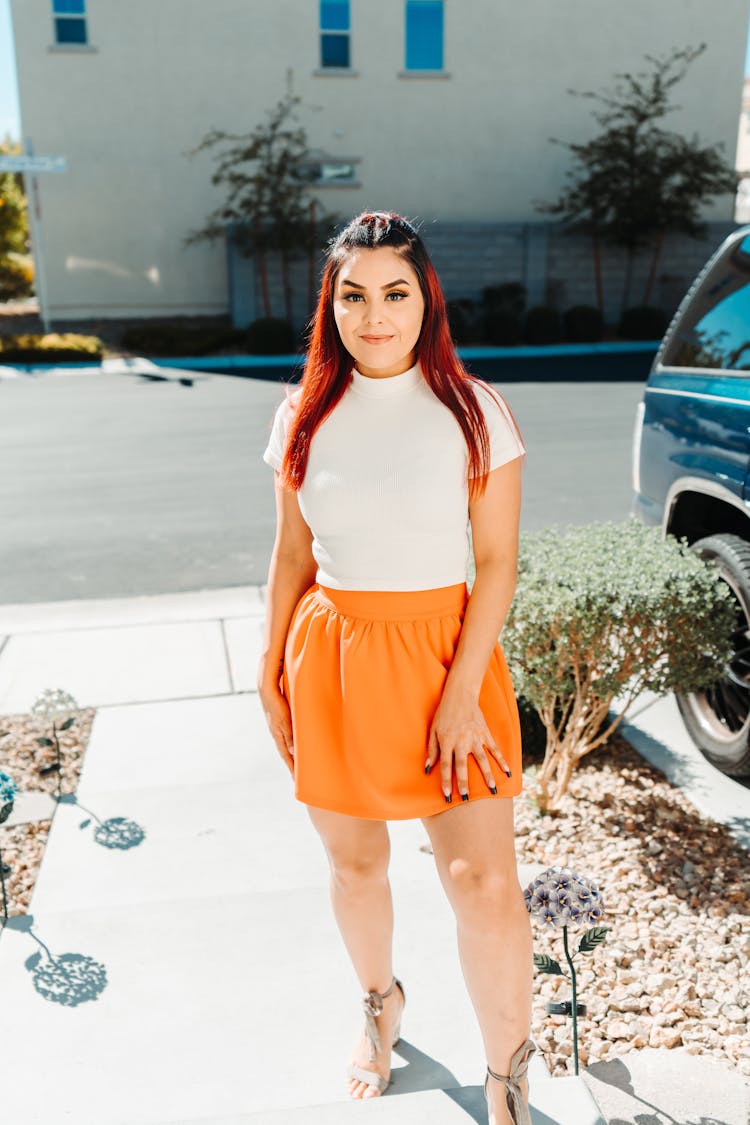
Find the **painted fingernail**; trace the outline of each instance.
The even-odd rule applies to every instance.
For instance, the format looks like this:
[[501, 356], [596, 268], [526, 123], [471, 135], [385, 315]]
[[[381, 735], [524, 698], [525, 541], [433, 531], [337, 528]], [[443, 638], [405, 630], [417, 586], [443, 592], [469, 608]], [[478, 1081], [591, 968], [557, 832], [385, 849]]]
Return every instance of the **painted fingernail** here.
[[444, 793], [446, 803], [450, 803], [452, 800], [452, 793], [446, 794]]
[[425, 765], [425, 774], [429, 775], [431, 768], [431, 766], [429, 762]]
[[490, 791], [494, 794], [496, 795], [497, 793], [497, 788], [494, 784], [490, 787]]
[[506, 773], [509, 778], [512, 776], [510, 770], [505, 770]]
[[469, 799], [468, 793], [462, 793], [461, 796], [463, 801], [468, 801]]

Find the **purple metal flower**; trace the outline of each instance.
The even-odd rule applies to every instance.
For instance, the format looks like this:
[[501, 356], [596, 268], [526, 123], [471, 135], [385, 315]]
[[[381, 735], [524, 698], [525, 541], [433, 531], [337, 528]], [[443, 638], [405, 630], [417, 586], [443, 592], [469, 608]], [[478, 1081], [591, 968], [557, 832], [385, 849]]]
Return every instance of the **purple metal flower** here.
[[531, 881], [523, 891], [525, 903], [528, 911], [539, 919], [545, 929], [584, 926], [599, 922], [604, 912], [600, 891], [596, 883], [572, 870], [559, 865], [551, 865]]

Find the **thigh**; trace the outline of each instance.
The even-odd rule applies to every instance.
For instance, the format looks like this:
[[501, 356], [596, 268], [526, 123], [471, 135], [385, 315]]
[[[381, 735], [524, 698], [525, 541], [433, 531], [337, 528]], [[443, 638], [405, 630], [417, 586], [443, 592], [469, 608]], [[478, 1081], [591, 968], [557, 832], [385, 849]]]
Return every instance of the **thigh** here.
[[323, 843], [332, 866], [355, 866], [361, 868], [377, 866], [387, 866], [390, 855], [390, 840], [386, 821], [357, 817], [331, 810], [306, 805], [309, 816]]
[[494, 876], [517, 880], [517, 867], [514, 842], [514, 818], [513, 799], [497, 796], [461, 803], [422, 820], [430, 838], [435, 859], [441, 878], [453, 882], [464, 874]]

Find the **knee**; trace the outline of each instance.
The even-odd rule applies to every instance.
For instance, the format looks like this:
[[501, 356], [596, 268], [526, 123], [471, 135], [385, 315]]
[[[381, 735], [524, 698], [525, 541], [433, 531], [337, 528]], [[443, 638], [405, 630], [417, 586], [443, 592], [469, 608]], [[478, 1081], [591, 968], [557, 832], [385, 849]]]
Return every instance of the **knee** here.
[[447, 890], [450, 900], [457, 912], [466, 917], [478, 916], [485, 920], [493, 914], [505, 917], [522, 899], [521, 888], [515, 871], [467, 859], [457, 858], [449, 863], [446, 875]]
[[347, 852], [335, 851], [328, 853], [332, 877], [335, 883], [347, 891], [355, 891], [371, 883], [386, 880], [389, 860], [387, 851], [374, 850], [362, 852]]

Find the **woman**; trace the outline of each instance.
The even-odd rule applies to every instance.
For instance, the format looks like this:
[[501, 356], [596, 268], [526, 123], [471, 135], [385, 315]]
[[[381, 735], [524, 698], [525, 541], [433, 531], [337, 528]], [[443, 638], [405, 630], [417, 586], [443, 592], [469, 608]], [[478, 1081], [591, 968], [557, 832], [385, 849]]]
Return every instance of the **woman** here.
[[[512, 798], [523, 791], [518, 707], [498, 635], [511, 603], [516, 582], [523, 440], [505, 400], [464, 370], [451, 340], [441, 286], [421, 238], [412, 225], [394, 212], [357, 215], [329, 245], [302, 383], [278, 407], [263, 459], [274, 468], [278, 526], [268, 576], [266, 621], [257, 684], [269, 729], [327, 852], [335, 917], [365, 994], [365, 1022], [347, 1072], [353, 1098], [379, 1096], [390, 1081], [390, 1048], [398, 1041], [405, 991], [391, 970], [393, 911], [387, 871], [390, 849], [386, 820], [420, 817], [429, 835], [440, 879], [456, 915], [461, 966], [482, 1033], [488, 1064], [485, 1085], [490, 1125], [530, 1124], [526, 1068], [535, 1046], [529, 1038], [533, 960], [530, 922], [515, 868]], [[470, 597], [467, 582], [470, 520], [476, 571]]]

